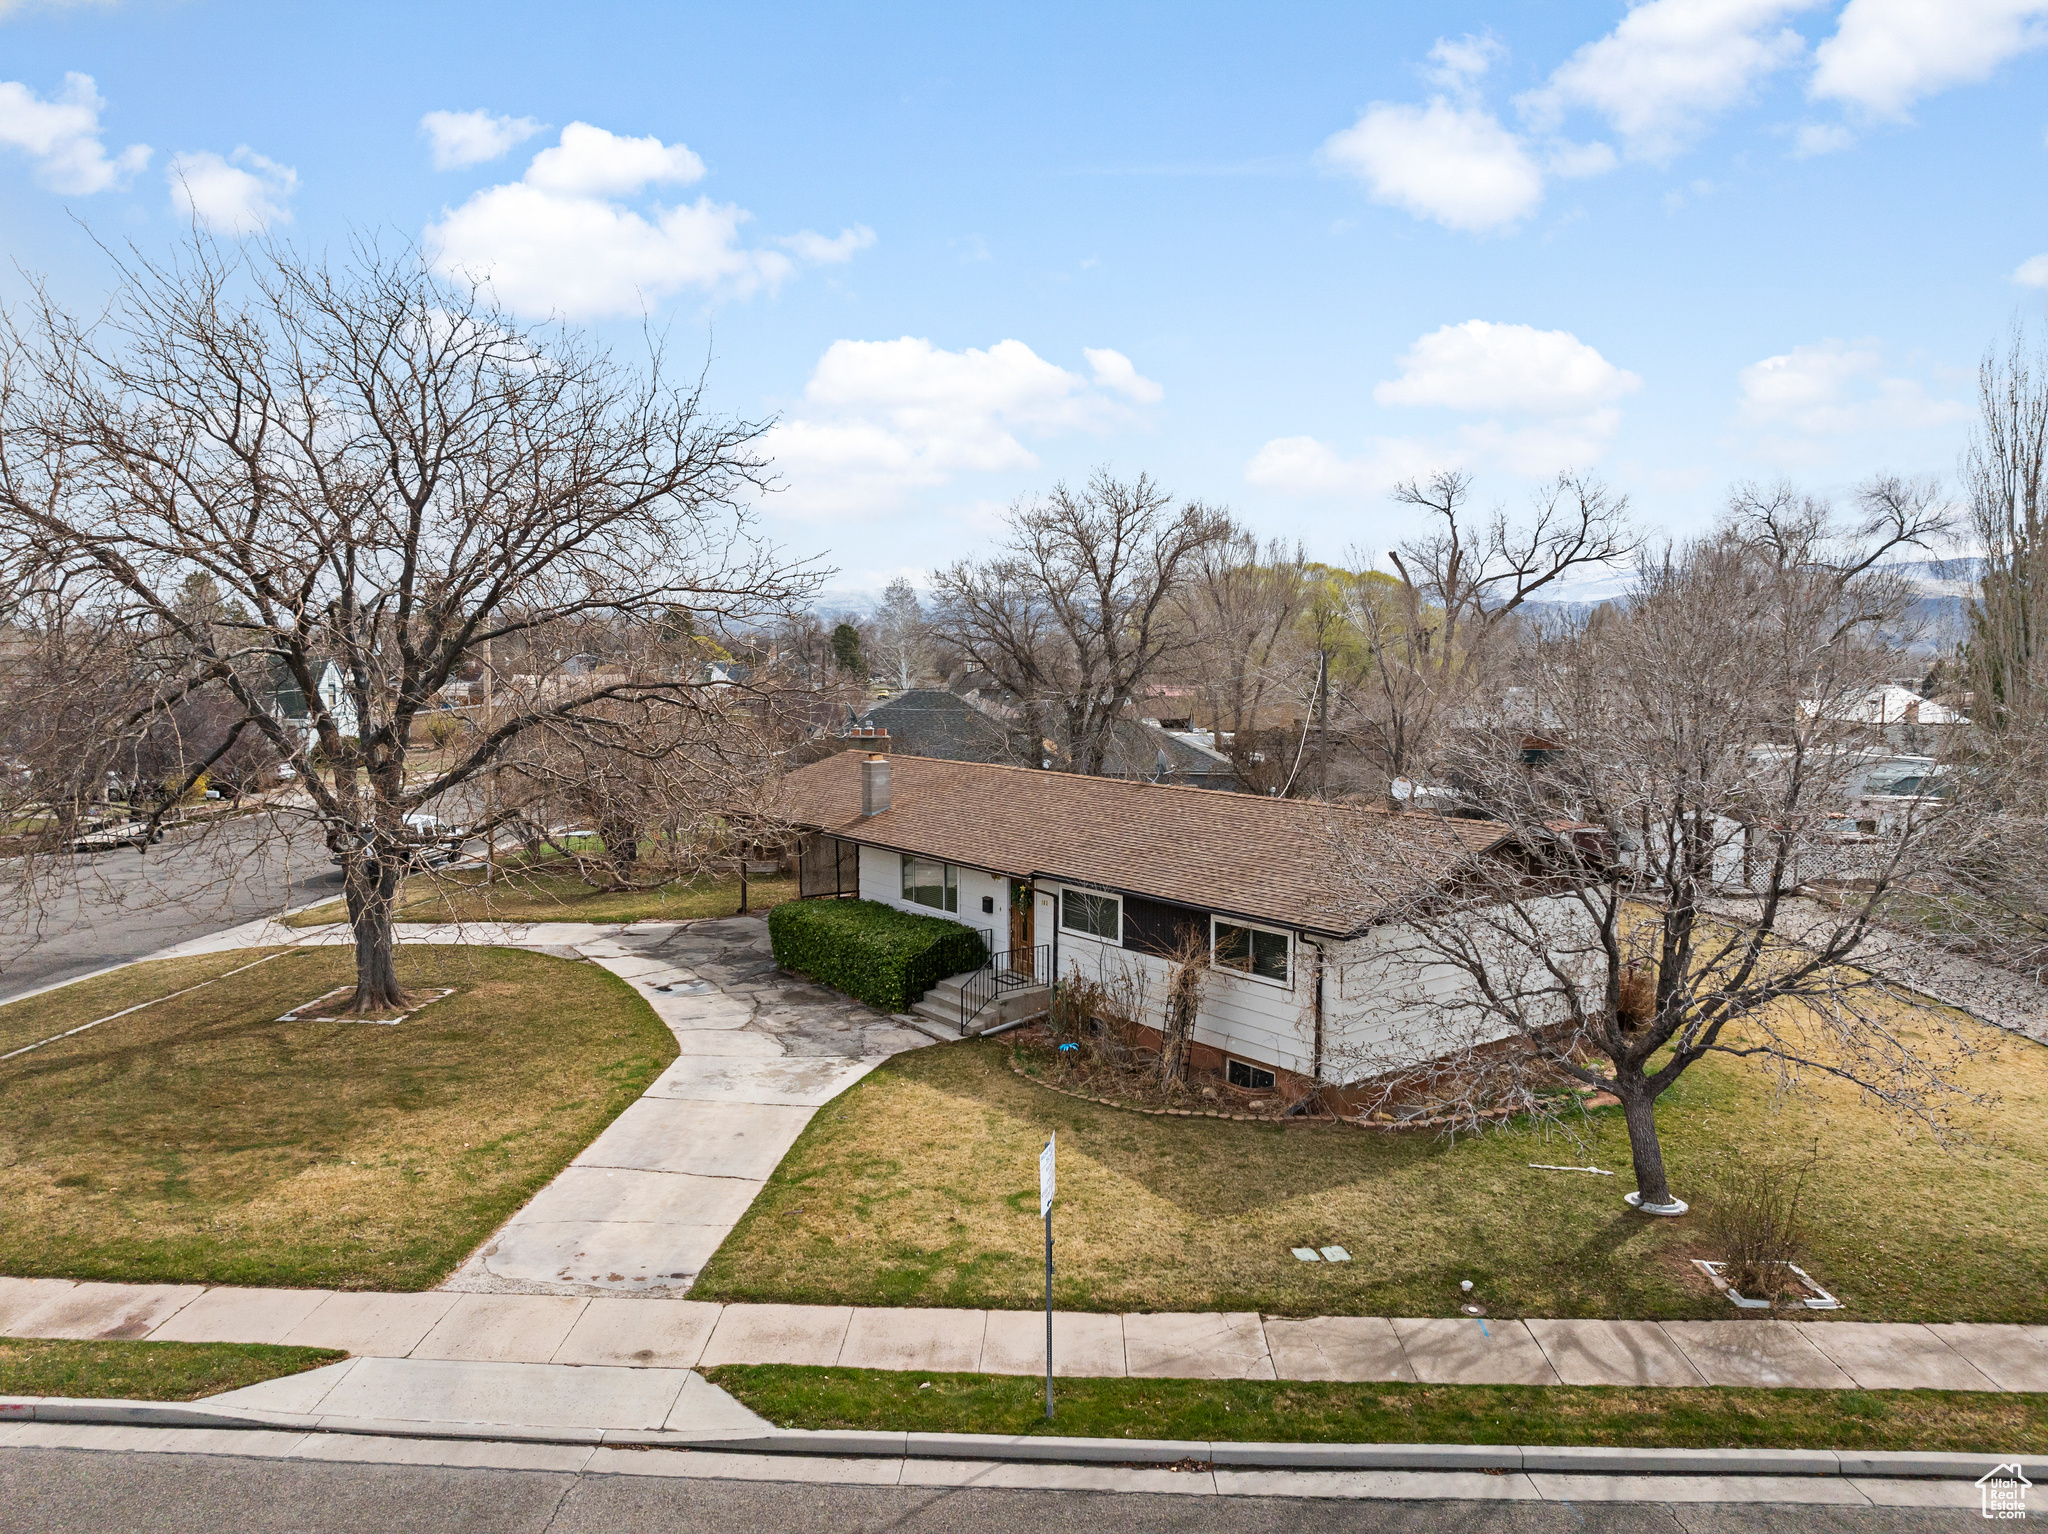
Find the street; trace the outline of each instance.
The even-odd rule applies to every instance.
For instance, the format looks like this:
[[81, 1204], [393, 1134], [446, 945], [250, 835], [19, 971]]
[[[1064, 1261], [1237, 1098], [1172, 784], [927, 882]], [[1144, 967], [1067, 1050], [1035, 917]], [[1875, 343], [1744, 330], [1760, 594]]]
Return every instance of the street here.
[[318, 831], [300, 816], [258, 814], [200, 831], [171, 827], [163, 842], [144, 852], [128, 848], [79, 856], [73, 886], [30, 919], [11, 918], [0, 938], [0, 1003], [41, 986], [98, 970], [248, 920], [340, 893], [340, 880]]
[[[92, 1529], [174, 1534], [203, 1529], [224, 1534], [497, 1531], [542, 1534], [694, 1534], [983, 1531], [987, 1534], [1081, 1534], [1085, 1531], [1177, 1530], [1212, 1534], [1267, 1534], [1272, 1531], [1405, 1531], [1426, 1534], [1717, 1534], [1754, 1531], [1820, 1534], [1911, 1534], [1980, 1524], [1977, 1511], [1790, 1503], [1415, 1500], [1193, 1495], [940, 1487], [906, 1487], [687, 1478], [671, 1474], [605, 1474], [89, 1450], [0, 1448], [0, 1528], [11, 1534], [71, 1534]], [[409, 1445], [395, 1442], [379, 1452], [395, 1459]]]

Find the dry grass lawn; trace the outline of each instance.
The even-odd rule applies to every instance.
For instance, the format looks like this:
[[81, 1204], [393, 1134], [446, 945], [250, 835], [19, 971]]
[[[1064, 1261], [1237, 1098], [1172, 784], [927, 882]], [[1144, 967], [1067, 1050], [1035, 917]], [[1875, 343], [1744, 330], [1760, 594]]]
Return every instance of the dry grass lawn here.
[[[1705, 1286], [1686, 1259], [1707, 1256], [1696, 1219], [1646, 1219], [1620, 1202], [1634, 1182], [1618, 1110], [1596, 1111], [1583, 1127], [1584, 1145], [1522, 1129], [1457, 1142], [1338, 1129], [1139, 1116], [1053, 1094], [1011, 1074], [1011, 1046], [1000, 1040], [925, 1049], [889, 1062], [819, 1113], [704, 1273], [693, 1295], [701, 1299], [1026, 1308], [1042, 1303], [1042, 1229], [1037, 1218], [1036, 1157], [1049, 1132], [1060, 1136], [1057, 1305], [1083, 1310], [1255, 1310], [1276, 1314], [1452, 1315], [1465, 1278], [1494, 1315], [1726, 1319], [1737, 1312]], [[1703, 1209], [1719, 1178], [1746, 1156], [1820, 1149], [1808, 1194], [1815, 1277], [1847, 1303], [1842, 1319], [2048, 1322], [2048, 1049], [1991, 1029], [1976, 1029], [1982, 1052], [1962, 1080], [2002, 1100], [1963, 1116], [1973, 1139], [1946, 1151], [1924, 1135], [1903, 1135], [1848, 1090], [1829, 1083], [1779, 1104], [1759, 1069], [1722, 1059], [1695, 1066], [1659, 1106], [1674, 1189]], [[1351, 1263], [1300, 1263], [1290, 1247], [1344, 1245]], [[1615, 1177], [1531, 1170], [1529, 1162], [1600, 1165]]]
[[[395, 919], [402, 922], [505, 921], [572, 921], [598, 923], [683, 920], [736, 915], [739, 908], [739, 880], [735, 873], [652, 890], [608, 893], [591, 888], [571, 874], [545, 870], [510, 872], [486, 887], [480, 870], [466, 869], [433, 876], [414, 876], [402, 892]], [[749, 879], [749, 913], [762, 912], [797, 896], [794, 877]], [[286, 925], [297, 927], [325, 925], [346, 919], [345, 906], [338, 900], [288, 917]]]
[[190, 1401], [340, 1361], [347, 1354], [327, 1349], [241, 1344], [0, 1338], [0, 1395], [164, 1401]]
[[[412, 1290], [435, 1284], [634, 1099], [676, 1054], [673, 1037], [628, 986], [597, 966], [507, 949], [405, 946], [398, 963], [408, 986], [456, 988], [397, 1026], [275, 1020], [352, 976], [352, 953], [336, 948], [288, 950], [256, 968], [0, 1063], [0, 1272], [23, 1276]], [[139, 966], [0, 1008], [0, 1051], [234, 969], [263, 955], [247, 952]]]
[[726, 1364], [704, 1372], [777, 1426], [805, 1429], [1141, 1437], [1198, 1441], [1523, 1444], [1703, 1448], [1818, 1448], [1977, 1453], [2039, 1452], [2048, 1447], [2048, 1397], [1966, 1392], [1409, 1385], [1072, 1377], [1056, 1382], [1056, 1418], [1045, 1419], [1041, 1380], [1028, 1377]]

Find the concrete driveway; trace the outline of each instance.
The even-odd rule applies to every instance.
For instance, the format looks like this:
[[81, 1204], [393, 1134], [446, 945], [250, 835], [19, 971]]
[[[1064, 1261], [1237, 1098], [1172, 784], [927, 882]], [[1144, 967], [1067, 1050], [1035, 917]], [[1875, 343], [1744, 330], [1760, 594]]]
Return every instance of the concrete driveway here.
[[[817, 1109], [894, 1053], [931, 1043], [929, 1037], [833, 992], [781, 975], [772, 958], [764, 919], [738, 917], [684, 924], [658, 923], [581, 931], [565, 946], [627, 980], [672, 1031], [681, 1054], [654, 1084], [440, 1287], [457, 1291], [569, 1295], [684, 1294]], [[568, 936], [557, 927], [535, 929], [553, 950]]]

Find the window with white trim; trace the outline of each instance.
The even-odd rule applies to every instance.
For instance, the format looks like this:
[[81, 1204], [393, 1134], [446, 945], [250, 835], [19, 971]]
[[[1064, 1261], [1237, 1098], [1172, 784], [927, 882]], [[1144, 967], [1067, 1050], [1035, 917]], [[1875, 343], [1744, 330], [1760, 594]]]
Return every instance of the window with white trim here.
[[1212, 918], [1212, 962], [1217, 968], [1235, 971], [1253, 978], [1283, 985], [1289, 984], [1290, 941], [1288, 933], [1244, 925]]
[[957, 871], [953, 865], [937, 861], [902, 855], [902, 897], [905, 901], [938, 910], [958, 913]]
[[1063, 929], [1115, 942], [1121, 942], [1121, 901], [1116, 897], [1063, 888], [1061, 892], [1061, 925]]

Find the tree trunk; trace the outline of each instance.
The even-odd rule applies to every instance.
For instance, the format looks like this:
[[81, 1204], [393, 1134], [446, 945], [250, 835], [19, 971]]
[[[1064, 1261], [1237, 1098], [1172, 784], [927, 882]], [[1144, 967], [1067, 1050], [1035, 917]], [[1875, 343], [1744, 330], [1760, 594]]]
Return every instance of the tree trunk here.
[[609, 889], [616, 892], [633, 888], [632, 870], [636, 862], [643, 829], [638, 820], [616, 815], [604, 816], [599, 822], [598, 833], [604, 849]]
[[1648, 1084], [1639, 1073], [1617, 1074], [1616, 1091], [1621, 1101], [1629, 1137], [1640, 1205], [1667, 1205], [1672, 1201], [1655, 1120], [1655, 1098]]
[[403, 1010], [409, 1003], [395, 972], [395, 941], [393, 911], [400, 870], [396, 860], [364, 854], [347, 872], [347, 903], [356, 952], [357, 986], [346, 1010], [357, 1015], [384, 1015]]

